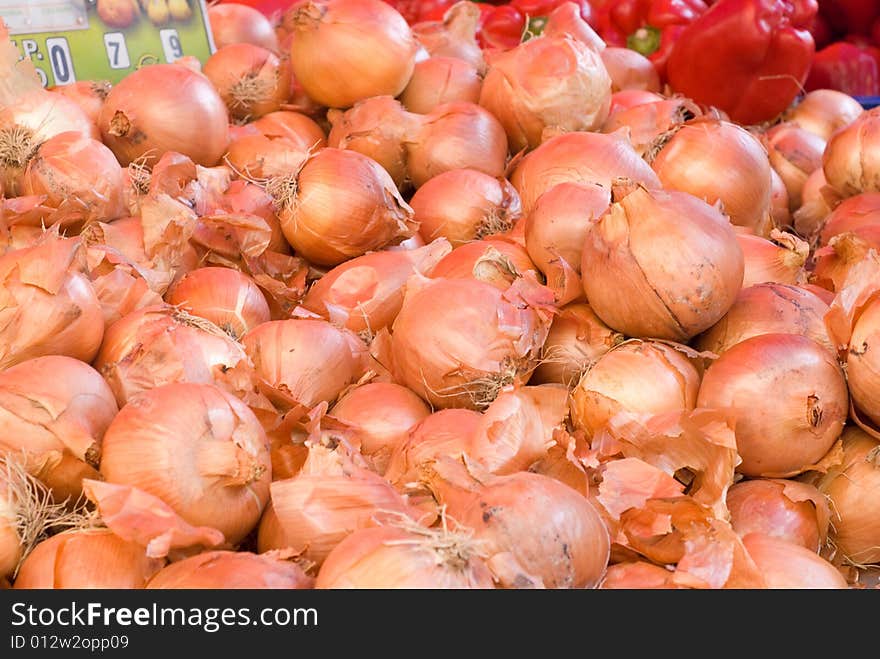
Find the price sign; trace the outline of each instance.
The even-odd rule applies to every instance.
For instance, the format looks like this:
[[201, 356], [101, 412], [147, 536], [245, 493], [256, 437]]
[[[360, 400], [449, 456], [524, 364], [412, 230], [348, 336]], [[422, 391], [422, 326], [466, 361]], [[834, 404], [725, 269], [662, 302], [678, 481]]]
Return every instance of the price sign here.
[[191, 55], [204, 63], [215, 49], [207, 19], [205, 0], [0, 0], [0, 16], [8, 27], [11, 38], [22, 56], [32, 60], [45, 86], [65, 85], [80, 80], [105, 80], [115, 83], [134, 70], [148, 64], [173, 61]]

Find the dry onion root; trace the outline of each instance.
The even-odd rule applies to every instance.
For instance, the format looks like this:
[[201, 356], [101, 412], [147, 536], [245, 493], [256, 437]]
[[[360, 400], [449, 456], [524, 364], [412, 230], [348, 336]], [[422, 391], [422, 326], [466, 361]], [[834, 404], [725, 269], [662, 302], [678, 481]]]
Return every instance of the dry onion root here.
[[231, 119], [240, 121], [253, 120], [274, 111], [278, 111], [287, 100], [290, 92], [289, 63], [266, 48], [247, 43], [236, 43], [221, 47], [205, 61], [203, 72], [218, 91], [228, 110]]

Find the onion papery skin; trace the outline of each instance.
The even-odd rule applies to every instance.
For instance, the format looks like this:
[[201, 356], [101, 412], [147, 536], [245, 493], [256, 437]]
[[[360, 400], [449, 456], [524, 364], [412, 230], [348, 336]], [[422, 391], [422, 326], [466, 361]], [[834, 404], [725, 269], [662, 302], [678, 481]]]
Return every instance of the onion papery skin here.
[[294, 175], [277, 177], [274, 188], [282, 191], [274, 196], [280, 206], [279, 217], [285, 237], [298, 254], [312, 263], [323, 266], [335, 266], [346, 260], [409, 238], [415, 232], [412, 209], [405, 203], [389, 174], [374, 160], [354, 151], [326, 148], [311, 156]]
[[100, 351], [94, 361], [94, 365], [109, 382], [120, 405], [124, 405], [133, 394], [175, 382], [212, 383], [220, 381], [225, 372], [238, 366], [247, 367], [247, 357], [241, 345], [221, 329], [208, 321], [172, 307], [155, 305], [142, 308], [126, 315], [109, 327]]
[[750, 533], [743, 538], [743, 543], [751, 559], [755, 562], [769, 589], [847, 589], [848, 585], [845, 579], [837, 568], [817, 553], [797, 544], [759, 533]]
[[875, 424], [880, 424], [880, 398], [877, 394], [878, 384], [877, 352], [872, 348], [877, 345], [878, 331], [878, 321], [880, 321], [880, 304], [875, 297], [861, 312], [854, 324], [849, 342], [849, 349], [846, 355], [846, 371], [850, 395], [857, 408]]
[[83, 477], [96, 477], [100, 459], [103, 436], [118, 411], [117, 403], [109, 386], [93, 367], [77, 359], [59, 355], [48, 355], [24, 361], [0, 371], [0, 451], [20, 456], [28, 470], [51, 489], [53, 498], [59, 502], [69, 498], [74, 502], [81, 495]]
[[814, 552], [819, 552], [825, 543], [830, 515], [828, 502], [815, 486], [792, 479], [743, 479], [730, 487], [727, 494], [726, 501], [731, 517], [731, 526], [741, 537], [751, 533], [762, 533], [801, 545]]
[[126, 178], [113, 153], [99, 141], [85, 137], [77, 132], [65, 132], [57, 135], [42, 143], [28, 164], [22, 179], [22, 194], [27, 195], [45, 195], [44, 205], [57, 209], [49, 216], [50, 224], [58, 224], [61, 228], [78, 231], [81, 226], [91, 221], [110, 221], [122, 217], [125, 213], [123, 194]]
[[767, 236], [772, 228], [770, 217], [771, 188], [770, 165], [766, 150], [758, 139], [741, 126], [727, 121], [699, 118], [678, 127], [672, 135], [661, 137], [657, 146], [649, 150], [649, 160], [664, 188], [687, 192], [711, 204], [722, 203], [723, 211], [734, 225], [751, 229], [756, 235]]
[[720, 211], [690, 194], [673, 191], [653, 191], [640, 187], [612, 205], [607, 213], [589, 226], [582, 253], [581, 273], [588, 304], [609, 327], [629, 336], [643, 338], [661, 338], [684, 342], [715, 324], [731, 307], [742, 285], [744, 266], [743, 253], [736, 240], [733, 228]]
[[330, 553], [322, 565], [315, 583], [316, 589], [494, 589], [493, 576], [480, 557], [478, 546], [463, 535], [459, 540], [454, 533], [437, 529], [417, 533], [394, 527], [360, 529], [346, 538]]
[[525, 249], [520, 243], [503, 235], [498, 235], [493, 238], [472, 241], [455, 248], [437, 264], [430, 274], [431, 278], [474, 279], [492, 284], [502, 290], [506, 290], [519, 278], [529, 271], [538, 272], [537, 266], [533, 263]]
[[208, 15], [215, 47], [218, 49], [230, 44], [249, 43], [274, 51], [278, 49], [278, 40], [275, 29], [270, 20], [261, 12], [252, 6], [236, 3], [211, 4], [208, 8]]
[[410, 81], [400, 96], [400, 101], [410, 113], [428, 114], [438, 106], [446, 103], [461, 102], [478, 103], [483, 80], [477, 68], [472, 64], [456, 57], [446, 57], [434, 56], [417, 63]]
[[294, 34], [290, 48], [293, 75], [310, 98], [327, 107], [346, 108], [363, 99], [383, 95], [397, 96], [403, 91], [412, 75], [418, 45], [405, 19], [391, 6], [379, 0], [311, 0], [293, 9]]
[[242, 337], [242, 343], [259, 376], [280, 393], [310, 408], [321, 402], [333, 402], [346, 387], [356, 382], [363, 373], [362, 357], [366, 347], [355, 335], [322, 319], [289, 319], [266, 322], [256, 327]]
[[843, 233], [857, 231], [867, 227], [880, 226], [880, 192], [867, 192], [858, 194], [842, 200], [834, 208], [825, 219], [818, 232], [819, 246], [825, 246], [829, 244], [832, 238]]
[[685, 354], [666, 344], [647, 341], [633, 341], [621, 344], [600, 356], [592, 366], [584, 372], [571, 393], [571, 406], [572, 422], [575, 428], [582, 429], [590, 436], [596, 436], [616, 414], [623, 412], [642, 415], [653, 415], [676, 411], [694, 410], [700, 386], [700, 374]]
[[166, 295], [166, 300], [169, 304], [183, 308], [189, 313], [206, 319], [218, 326], [233, 338], [238, 339], [245, 333], [258, 325], [271, 319], [269, 306], [263, 293], [252, 279], [238, 270], [222, 267], [200, 267], [183, 276]]
[[611, 89], [612, 93], [624, 90], [640, 90], [652, 92], [661, 92], [660, 78], [654, 65], [647, 57], [636, 51], [628, 48], [610, 46], [603, 49], [600, 54], [603, 62], [611, 80]]
[[793, 334], [763, 334], [741, 341], [726, 351], [710, 365], [703, 377], [697, 401], [697, 408], [729, 408], [736, 419], [737, 448], [742, 460], [736, 470], [747, 476], [788, 477], [802, 473], [823, 458], [841, 434], [848, 412], [849, 399], [846, 379], [833, 354], [810, 338]]
[[880, 525], [878, 521], [878, 492], [880, 488], [880, 443], [858, 427], [850, 426], [844, 430], [842, 438], [842, 455], [839, 461], [816, 481], [816, 486], [829, 499], [833, 513], [830, 540], [837, 556], [855, 565], [880, 564]]
[[458, 169], [444, 172], [430, 179], [415, 192], [409, 202], [414, 212], [414, 220], [419, 223], [419, 232], [425, 241], [429, 242], [439, 237], [446, 238], [454, 248], [469, 242], [509, 231], [521, 216], [519, 194], [505, 178], [494, 178], [477, 170]]
[[375, 382], [355, 387], [343, 396], [329, 411], [329, 415], [342, 422], [353, 431], [360, 444], [360, 452], [371, 461], [377, 473], [383, 474], [393, 450], [405, 440], [414, 426], [430, 415], [431, 410], [423, 400], [409, 389], [395, 383]]
[[146, 589], [303, 589], [312, 587], [314, 579], [306, 575], [300, 566], [293, 562], [243, 551], [209, 551], [170, 564], [154, 575], [146, 585]]
[[429, 276], [438, 262], [452, 251], [449, 243], [442, 238], [428, 245], [410, 250], [372, 252], [350, 260], [330, 270], [310, 287], [302, 303], [303, 307], [369, 340], [382, 329], [391, 325], [399, 312], [404, 300], [405, 285], [409, 277], [417, 273]]
[[164, 561], [147, 557], [145, 549], [136, 543], [123, 540], [105, 528], [70, 531], [57, 534], [38, 544], [22, 564], [14, 583], [14, 589], [143, 589], [149, 579], [162, 568]]
[[827, 141], [838, 130], [849, 125], [859, 117], [864, 111], [863, 106], [853, 97], [840, 91], [832, 89], [821, 89], [810, 91], [803, 95], [795, 105], [786, 112], [783, 118], [787, 121], [794, 123]]
[[809, 276], [805, 266], [810, 254], [809, 244], [788, 233], [770, 233], [778, 239], [772, 240], [747, 233], [737, 233], [736, 238], [744, 254], [744, 266], [743, 287], [747, 288], [756, 284], [771, 283], [798, 285], [805, 283]]
[[812, 292], [800, 287], [771, 283], [765, 283], [743, 288], [727, 314], [709, 330], [699, 336], [694, 344], [698, 349], [720, 355], [737, 343], [760, 334], [777, 333], [799, 334], [812, 339], [824, 347], [832, 354], [837, 354], [824, 324], [824, 317], [830, 306]]
[[268, 441], [265, 432], [253, 412], [239, 400], [212, 384], [174, 383], [142, 392], [133, 397], [117, 414], [104, 436], [101, 474], [108, 482], [134, 486], [161, 499], [191, 525], [217, 528], [232, 545], [240, 542], [257, 524], [268, 500], [271, 469]]
[[587, 132], [576, 132], [555, 136], [545, 141], [521, 160], [512, 173], [510, 180], [519, 193], [524, 215], [530, 213], [541, 195], [559, 183], [591, 183], [600, 185], [610, 191], [612, 183], [616, 178], [626, 178], [652, 189], [660, 188], [661, 184], [651, 167], [638, 155], [627, 138], [622, 133], [606, 134]]
[[113, 87], [106, 99], [99, 118], [102, 140], [114, 153], [122, 166], [144, 159], [149, 163], [156, 163], [166, 151], [174, 151], [184, 154], [197, 164], [208, 167], [216, 165], [226, 151], [229, 140], [229, 119], [226, 107], [217, 91], [205, 76], [182, 66], [171, 64], [155, 64], [134, 71]]
[[418, 188], [435, 176], [452, 169], [474, 169], [495, 178], [504, 177], [507, 163], [508, 147], [506, 134], [502, 125], [494, 115], [479, 105], [465, 102], [439, 104], [427, 115], [415, 115], [416, 123], [406, 143], [407, 172], [409, 180], [414, 187]]
[[865, 192], [880, 192], [880, 158], [878, 146], [880, 142], [880, 111], [873, 109], [864, 112], [850, 124], [834, 133], [828, 140], [822, 159], [822, 167], [828, 184], [840, 195], [844, 198]]
[[802, 202], [802, 191], [805, 183], [810, 174], [822, 165], [822, 159], [826, 144], [825, 140], [805, 129], [790, 123], [781, 123], [774, 126], [764, 134], [771, 166], [783, 180], [789, 196], [789, 207], [792, 212], [800, 207]]
[[606, 212], [611, 202], [610, 191], [598, 184], [578, 183], [560, 183], [543, 194], [525, 220], [525, 245], [530, 257], [545, 276], [549, 288], [554, 291], [558, 305], [562, 306], [583, 296], [583, 287], [580, 280], [582, 249], [590, 225]]
[[536, 360], [549, 328], [549, 319], [531, 306], [509, 302], [503, 291], [490, 284], [469, 279], [437, 279], [420, 283], [418, 290], [408, 290], [403, 306], [393, 325], [391, 348], [394, 374], [398, 382], [410, 388], [436, 408], [462, 407], [478, 409], [489, 404], [504, 385], [526, 382], [536, 364]]
[[611, 79], [599, 53], [573, 38], [563, 36], [530, 39], [507, 51], [499, 53], [489, 59], [489, 65], [480, 94], [480, 104], [494, 114], [505, 128], [512, 153], [527, 149], [533, 149], [541, 143], [545, 128], [559, 129], [566, 132], [599, 130], [608, 116], [611, 98]]
[[631, 142], [639, 155], [644, 156], [659, 137], [683, 123], [703, 114], [699, 107], [687, 98], [673, 98], [647, 103], [640, 103], [630, 108], [619, 108], [603, 123], [602, 133], [612, 133], [619, 130], [628, 130]]

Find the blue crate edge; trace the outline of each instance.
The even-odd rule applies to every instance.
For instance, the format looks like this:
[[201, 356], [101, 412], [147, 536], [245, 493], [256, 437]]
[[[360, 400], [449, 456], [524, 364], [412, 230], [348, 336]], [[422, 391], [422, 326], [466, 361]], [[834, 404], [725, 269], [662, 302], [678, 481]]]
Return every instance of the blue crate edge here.
[[854, 97], [865, 109], [869, 109], [880, 106], [880, 96], [856, 96]]

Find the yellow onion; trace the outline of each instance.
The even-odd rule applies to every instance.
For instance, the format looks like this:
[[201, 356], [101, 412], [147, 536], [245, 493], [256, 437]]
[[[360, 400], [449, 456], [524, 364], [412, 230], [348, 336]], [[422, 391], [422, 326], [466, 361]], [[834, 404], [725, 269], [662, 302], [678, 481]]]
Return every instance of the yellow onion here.
[[294, 562], [265, 554], [260, 555], [243, 551], [227, 551], [219, 550], [206, 552], [169, 564], [154, 575], [144, 587], [149, 589], [303, 589], [312, 587], [314, 579], [306, 575], [302, 568]]
[[432, 415], [413, 428], [408, 439], [396, 447], [384, 477], [399, 487], [405, 489], [415, 483], [434, 461], [443, 458], [465, 459], [468, 464], [498, 475], [524, 471], [547, 456], [548, 448], [554, 444], [554, 434], [557, 429], [561, 430], [568, 415], [568, 390], [564, 386], [552, 384], [539, 386], [510, 387], [502, 391], [482, 414], [467, 410], [443, 410]]
[[804, 283], [808, 277], [806, 263], [810, 253], [810, 245], [791, 233], [772, 230], [769, 239], [746, 233], [737, 232], [736, 238], [744, 255], [744, 265], [743, 288], [762, 283], [774, 283], [796, 285]]
[[602, 53], [607, 49], [604, 41], [581, 15], [581, 7], [573, 2], [560, 2], [547, 16], [541, 34], [545, 36], [567, 36], [580, 42], [597, 52]]
[[99, 373], [89, 365], [74, 358], [58, 355], [49, 355], [24, 361], [0, 372], [0, 446], [4, 451], [22, 456], [28, 469], [48, 486], [57, 501], [76, 500], [82, 492], [81, 478], [96, 476], [101, 454], [102, 438], [118, 410], [113, 393]]
[[107, 482], [134, 486], [161, 499], [191, 525], [216, 527], [232, 545], [240, 542], [256, 525], [269, 498], [271, 471], [268, 443], [265, 432], [253, 412], [239, 400], [212, 384], [174, 383], [141, 392], [132, 397], [116, 416], [104, 436], [101, 474]]
[[487, 564], [502, 588], [593, 588], [598, 586], [608, 565], [610, 553], [609, 533], [600, 515], [588, 499], [567, 485], [540, 474], [521, 472], [505, 476], [471, 475], [458, 463], [435, 463], [434, 471], [426, 476], [427, 483], [441, 504], [445, 504], [447, 514], [464, 526], [474, 529], [474, 538], [484, 544]]
[[400, 96], [400, 101], [409, 112], [427, 114], [439, 105], [454, 102], [463, 102], [478, 103], [483, 80], [478, 70], [473, 64], [457, 57], [441, 56], [433, 56], [416, 64], [410, 81]]
[[206, 8], [215, 47], [218, 49], [230, 44], [249, 43], [275, 51], [278, 47], [278, 40], [275, 29], [271, 21], [261, 12], [252, 6], [236, 3], [221, 3], [210, 5]]
[[[240, 391], [250, 388], [248, 362], [244, 349], [224, 331], [209, 321], [167, 305], [141, 308], [123, 317], [108, 328], [100, 350], [93, 363], [109, 383], [120, 405], [124, 405], [134, 394], [163, 385], [176, 382], [213, 383], [226, 381], [233, 391]], [[237, 368], [245, 370], [245, 383], [224, 379], [224, 374]]]
[[410, 237], [415, 232], [412, 209], [405, 203], [391, 177], [376, 161], [355, 151], [325, 148], [312, 155], [298, 171], [271, 179], [269, 185], [280, 211], [279, 216], [286, 239], [300, 256], [318, 265], [331, 266]]
[[40, 236], [36, 245], [11, 250], [0, 256], [0, 310], [3, 320], [0, 330], [0, 369], [31, 358], [51, 354], [64, 355], [90, 362], [98, 352], [104, 333], [103, 313], [94, 289], [85, 274], [84, 249], [77, 239], [59, 237], [57, 233], [47, 232]]
[[866, 192], [849, 197], [838, 203], [821, 224], [818, 236], [820, 246], [828, 245], [835, 236], [848, 232], [857, 232], [868, 227], [880, 225], [880, 192]]
[[759, 478], [743, 480], [733, 484], [727, 492], [726, 501], [730, 514], [731, 527], [742, 537], [752, 533], [761, 533], [801, 545], [814, 552], [819, 552], [824, 546], [828, 531], [831, 514], [828, 499], [813, 485], [789, 479], [766, 479]]
[[822, 167], [818, 167], [807, 178], [802, 189], [802, 205], [792, 213], [794, 227], [798, 234], [812, 241], [827, 217], [832, 211], [834, 206], [840, 202], [840, 197], [827, 184]]
[[507, 234], [469, 242], [458, 247], [438, 262], [430, 275], [433, 278], [475, 279], [495, 286], [503, 291], [508, 289], [515, 281], [529, 271], [537, 272], [537, 268], [522, 245]]
[[785, 120], [794, 123], [827, 141], [836, 131], [849, 125], [863, 113], [864, 109], [858, 101], [850, 95], [834, 89], [819, 89], [806, 92], [784, 115]]
[[280, 110], [274, 112], [270, 112], [249, 123], [248, 127], [255, 129], [266, 137], [273, 138], [284, 137], [305, 149], [314, 149], [326, 146], [326, 136], [322, 127], [314, 120], [302, 113], [289, 110]]
[[608, 117], [602, 126], [602, 133], [611, 133], [624, 128], [628, 130], [630, 140], [639, 155], [645, 155], [659, 136], [685, 122], [702, 115], [700, 108], [687, 98], [682, 97], [637, 104], [630, 108], [621, 108]]
[[743, 288], [726, 315], [707, 331], [695, 339], [694, 347], [720, 355], [737, 343], [760, 334], [777, 333], [799, 334], [812, 339], [824, 347], [832, 354], [836, 354], [836, 350], [828, 334], [824, 321], [829, 305], [812, 292], [800, 287], [773, 283], [762, 283]]
[[183, 66], [171, 64], [155, 64], [135, 70], [112, 88], [106, 99], [99, 118], [99, 126], [104, 143], [113, 151], [123, 167], [141, 159], [155, 163], [167, 150], [184, 154], [200, 165], [208, 167], [216, 165], [226, 151], [229, 139], [227, 108], [208, 78]]
[[[274, 481], [271, 486], [272, 509], [270, 515], [261, 522], [258, 538], [258, 546], [261, 553], [273, 549], [289, 549], [320, 566], [334, 548], [347, 536], [358, 529], [374, 526], [381, 514], [391, 513], [407, 517], [416, 523], [422, 516], [422, 511], [414, 507], [385, 480], [375, 473], [331, 451], [319, 447], [312, 449], [302, 471], [292, 478]], [[321, 457], [315, 459], [315, 452]]]
[[510, 179], [519, 193], [524, 214], [529, 215], [542, 194], [561, 183], [590, 183], [599, 185], [610, 191], [613, 181], [618, 178], [626, 178], [652, 189], [660, 188], [661, 184], [655, 173], [633, 148], [627, 137], [621, 132], [606, 134], [590, 132], [574, 132], [553, 137], [525, 156], [514, 169]]
[[163, 567], [164, 561], [148, 557], [143, 547], [133, 542], [123, 540], [104, 527], [69, 531], [54, 535], [36, 546], [22, 565], [14, 583], [14, 589], [143, 589], [149, 579]]
[[791, 122], [785, 122], [774, 125], [763, 134], [772, 168], [782, 179], [789, 195], [790, 211], [800, 207], [802, 203], [802, 190], [807, 179], [811, 173], [822, 166], [822, 156], [827, 142], [817, 135]]
[[403, 187], [407, 181], [407, 155], [405, 145], [415, 127], [416, 118], [405, 109], [398, 100], [388, 95], [372, 97], [359, 101], [352, 107], [344, 112], [332, 109], [326, 114], [332, 127], [328, 137], [328, 143], [331, 147], [356, 151], [374, 160], [386, 170], [398, 187]]
[[668, 99], [659, 93], [646, 90], [632, 89], [625, 89], [612, 93], [609, 115], [609, 119], [618, 112], [629, 109], [638, 105], [643, 104], [663, 101]]
[[505, 385], [525, 382], [536, 365], [536, 361], [549, 329], [549, 315], [539, 298], [532, 303], [534, 297], [548, 294], [546, 290], [530, 290], [525, 279], [519, 279], [507, 292], [482, 281], [466, 279], [413, 280], [408, 285], [403, 306], [394, 323], [391, 345], [392, 370], [397, 381], [413, 390], [436, 408], [461, 407], [477, 409], [487, 407]]
[[323, 401], [332, 403], [345, 388], [358, 380], [363, 373], [362, 357], [365, 350], [362, 342], [352, 333], [339, 328], [324, 320], [307, 318], [270, 321], [257, 326], [242, 337], [242, 343], [258, 374], [278, 396], [288, 397], [309, 408]]
[[760, 533], [750, 533], [743, 538], [743, 545], [765, 581], [768, 588], [808, 590], [821, 589], [845, 589], [849, 586], [840, 571], [833, 565], [817, 553], [798, 544]]
[[324, 106], [342, 108], [349, 107], [359, 100], [380, 95], [396, 96], [404, 89], [412, 74], [415, 62], [417, 43], [405, 19], [393, 8], [380, 0], [310, 0], [294, 8], [292, 18], [294, 33], [290, 49], [293, 74], [308, 96]]
[[81, 80], [64, 85], [49, 87], [48, 90], [66, 97], [75, 102], [95, 125], [96, 129], [99, 114], [104, 101], [112, 86], [111, 82], [104, 80]]
[[270, 310], [264, 295], [251, 278], [235, 269], [222, 267], [200, 267], [186, 274], [166, 293], [166, 302], [183, 309], [193, 315], [206, 319], [236, 339], [261, 323], [270, 321]]
[[862, 262], [870, 251], [880, 249], [880, 223], [868, 225], [834, 235], [830, 240], [828, 244], [815, 250], [813, 254], [812, 281], [816, 284], [824, 287], [831, 291], [838, 291], [844, 287], [847, 279], [854, 266]]
[[203, 72], [217, 90], [233, 120], [253, 120], [271, 112], [278, 111], [287, 100], [290, 92], [289, 61], [283, 60], [270, 50], [247, 42], [242, 42], [219, 47], [204, 63]]
[[308, 149], [285, 137], [270, 137], [255, 131], [232, 136], [223, 159], [240, 178], [253, 181], [265, 181], [277, 176], [281, 176], [290, 171], [296, 171], [307, 160], [309, 153]]
[[482, 559], [479, 543], [475, 542], [467, 529], [451, 529], [445, 526], [430, 529], [398, 522], [396, 526], [386, 526], [358, 530], [347, 537], [334, 548], [322, 565], [315, 582], [316, 589], [494, 589], [493, 576]]
[[845, 127], [837, 131], [829, 138], [823, 154], [822, 165], [828, 185], [843, 198], [866, 192], [880, 192], [880, 158], [877, 154], [880, 141], [880, 110], [874, 109], [865, 111]]
[[611, 89], [612, 93], [628, 89], [646, 90], [652, 92], [660, 92], [661, 88], [659, 75], [655, 66], [647, 57], [632, 49], [623, 47], [606, 47], [601, 52], [601, 59], [611, 79]]
[[560, 308], [559, 312], [555, 314], [546, 340], [542, 348], [540, 363], [528, 381], [532, 384], [557, 383], [572, 387], [579, 381], [584, 371], [600, 357], [614, 347], [624, 341], [624, 336], [608, 327], [599, 319], [588, 305], [583, 303], [570, 303]]
[[620, 412], [643, 415], [655, 415], [667, 412], [694, 410], [700, 385], [700, 374], [684, 353], [665, 343], [645, 341], [627, 341], [605, 352], [585, 371], [575, 386], [571, 396], [572, 421], [576, 428], [582, 429], [590, 436], [595, 436]]
[[583, 249], [581, 270], [584, 289], [591, 308], [608, 326], [629, 336], [644, 338], [661, 338], [685, 341], [715, 324], [730, 308], [741, 288], [744, 267], [743, 254], [732, 226], [718, 209], [686, 192], [651, 190], [639, 187], [611, 205], [610, 210], [589, 227]]
[[722, 209], [734, 225], [749, 228], [758, 236], [767, 236], [772, 228], [770, 220], [770, 205], [771, 193], [770, 164], [766, 150], [758, 139], [743, 127], [729, 121], [699, 118], [678, 126], [673, 134], [661, 136], [646, 155], [664, 188], [687, 192], [711, 204], [721, 203]]
[[615, 563], [609, 566], [600, 586], [601, 589], [623, 589], [628, 590], [665, 589], [687, 588], [674, 582], [675, 572], [670, 568], [639, 560]]
[[497, 53], [492, 56], [480, 93], [480, 104], [494, 114], [505, 128], [510, 150], [515, 153], [524, 149], [533, 149], [541, 143], [545, 128], [559, 129], [566, 132], [598, 130], [609, 115], [611, 91], [611, 79], [599, 54], [574, 38], [564, 37], [541, 37], [527, 40], [510, 50]]
[[342, 422], [351, 429], [360, 445], [360, 453], [368, 458], [377, 473], [384, 474], [391, 455], [395, 448], [404, 441], [413, 427], [432, 413], [426, 403], [412, 391], [396, 383], [372, 382], [357, 387], [349, 391], [330, 409], [329, 415]]
[[[0, 182], [7, 198], [20, 194], [21, 175], [37, 147], [49, 138], [64, 132], [73, 131], [85, 138], [100, 139], [100, 134], [94, 122], [78, 104], [66, 96], [49, 92], [43, 88], [30, 60], [26, 59], [23, 63], [3, 62], [7, 77], [0, 95]], [[18, 49], [13, 49], [14, 56], [18, 57]]]
[[747, 476], [788, 477], [802, 473], [823, 458], [841, 434], [849, 409], [846, 379], [834, 355], [810, 338], [795, 334], [770, 333], [751, 337], [732, 346], [710, 365], [703, 377], [697, 401], [697, 407], [730, 409], [736, 420], [737, 449], [742, 459], [737, 471]]
[[792, 215], [789, 207], [790, 203], [788, 191], [782, 178], [777, 174], [775, 169], [771, 168], [771, 205], [770, 212], [773, 225], [777, 227], [788, 227], [792, 226]]
[[417, 272], [429, 277], [438, 262], [451, 251], [449, 243], [441, 238], [423, 247], [410, 250], [373, 252], [350, 260], [328, 271], [310, 287], [301, 306], [370, 340], [380, 330], [392, 324], [403, 304], [405, 284], [408, 278]]
[[842, 438], [842, 454], [825, 474], [821, 475], [816, 482], [818, 489], [830, 500], [832, 512], [830, 543], [837, 555], [855, 565], [880, 564], [880, 527], [877, 510], [877, 494], [880, 489], [880, 443], [861, 429], [850, 425], [844, 432]]
[[412, 184], [417, 188], [433, 177], [450, 170], [459, 169], [474, 169], [495, 178], [502, 178], [505, 173], [508, 150], [507, 138], [502, 125], [494, 115], [479, 105], [465, 102], [439, 104], [429, 114], [415, 115], [417, 124], [406, 144], [407, 171]]
[[596, 183], [560, 183], [543, 194], [526, 218], [524, 228], [526, 248], [530, 256], [546, 278], [548, 287], [555, 293], [557, 305], [564, 305], [583, 296], [583, 287], [580, 280], [582, 253], [582, 248], [590, 225], [606, 212], [611, 202], [610, 190]]
[[271, 236], [266, 250], [284, 254], [290, 254], [290, 247], [284, 236], [279, 219], [276, 214], [272, 197], [261, 186], [240, 180], [231, 182], [223, 197], [223, 205], [233, 214], [255, 215], [263, 219], [271, 228]]
[[46, 220], [47, 225], [58, 224], [63, 228], [79, 229], [83, 224], [94, 221], [109, 221], [122, 217], [125, 213], [123, 202], [123, 191], [125, 184], [124, 172], [111, 151], [99, 141], [86, 137], [77, 132], [65, 132], [48, 139], [40, 145], [29, 162], [22, 178], [21, 188], [24, 195], [45, 195], [44, 205], [55, 209]]
[[445, 13], [442, 21], [421, 21], [412, 26], [413, 33], [417, 41], [431, 57], [449, 57], [458, 59], [471, 64], [481, 76], [485, 71], [485, 64], [482, 51], [476, 37], [481, 15], [479, 8], [474, 2], [460, 1], [451, 6]]
[[414, 219], [419, 225], [419, 233], [425, 241], [429, 242], [441, 237], [447, 239], [454, 248], [471, 241], [509, 231], [521, 216], [519, 196], [511, 184], [504, 178], [495, 178], [474, 169], [456, 169], [444, 172], [430, 179], [415, 192], [409, 201], [414, 213]]

